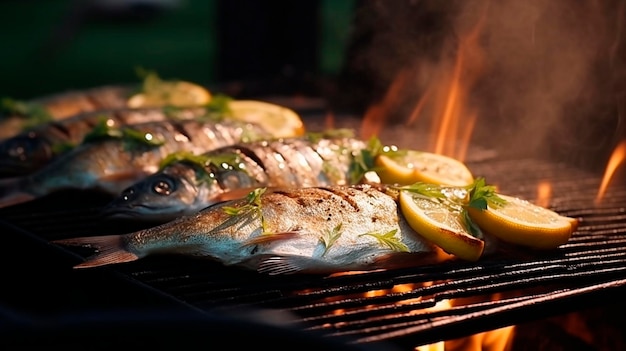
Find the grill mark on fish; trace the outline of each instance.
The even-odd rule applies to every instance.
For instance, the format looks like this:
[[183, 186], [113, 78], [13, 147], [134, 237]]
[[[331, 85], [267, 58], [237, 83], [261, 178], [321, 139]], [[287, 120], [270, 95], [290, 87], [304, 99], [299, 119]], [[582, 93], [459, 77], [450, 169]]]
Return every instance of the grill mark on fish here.
[[[344, 189], [332, 187], [320, 187], [317, 189], [331, 193], [339, 197], [344, 201], [348, 203], [356, 212], [360, 211], [360, 208], [358, 204], [354, 199], [354, 196], [346, 192]], [[355, 187], [355, 190], [357, 190], [361, 192], [364, 192], [360, 189], [356, 189]]]
[[266, 171], [266, 167], [264, 163], [258, 155], [253, 150], [248, 147], [242, 145], [238, 145], [239, 146], [236, 146], [237, 150], [246, 157], [250, 159], [264, 171]]
[[193, 139], [190, 132], [187, 130], [185, 125], [176, 120], [174, 120], [171, 124], [174, 130], [178, 133], [184, 136], [189, 142], [193, 142]]
[[51, 129], [51, 133], [57, 132], [61, 134], [63, 138], [67, 139], [71, 138], [71, 131], [68, 127], [61, 123], [55, 121], [50, 123]]

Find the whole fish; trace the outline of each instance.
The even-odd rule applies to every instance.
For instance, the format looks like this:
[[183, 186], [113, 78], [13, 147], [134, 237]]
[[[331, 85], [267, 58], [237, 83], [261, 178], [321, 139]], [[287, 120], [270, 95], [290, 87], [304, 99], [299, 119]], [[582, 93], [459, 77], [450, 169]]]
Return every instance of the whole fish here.
[[26, 101], [17, 101], [5, 98], [2, 102], [4, 113], [0, 114], [0, 139], [11, 137], [21, 132], [28, 127], [53, 120], [58, 120], [73, 116], [77, 114], [97, 110], [127, 107], [126, 103], [131, 94], [138, 89], [140, 85], [106, 85], [82, 90], [72, 90], [54, 94]]
[[206, 119], [170, 120], [137, 124], [114, 129], [105, 128], [98, 131], [92, 139], [80, 145], [33, 173], [22, 177], [8, 178], [0, 181], [0, 207], [4, 207], [30, 201], [57, 191], [67, 189], [91, 189], [117, 195], [126, 188], [146, 176], [157, 171], [161, 160], [170, 153], [184, 150], [195, 153], [199, 153], [245, 140], [268, 139], [273, 136], [261, 125], [241, 122], [233, 119], [220, 121]]
[[74, 267], [87, 268], [138, 260], [152, 254], [173, 253], [214, 259], [228, 266], [233, 265], [245, 267], [269, 274], [318, 273], [322, 274], [354, 270], [367, 270], [419, 265], [427, 262], [432, 263], [438, 260], [436, 248], [411, 229], [401, 214], [397, 201], [398, 193], [383, 186], [361, 185], [347, 186], [271, 189], [257, 188], [244, 198], [218, 203], [195, 214], [181, 217], [167, 223], [123, 235], [96, 236], [57, 240], [56, 244], [96, 248], [97, 254]]
[[125, 125], [165, 120], [169, 118], [184, 119], [201, 117], [207, 113], [205, 108], [199, 107], [195, 108], [142, 108], [134, 109], [126, 108], [102, 110], [87, 112], [63, 119], [47, 122], [29, 129], [14, 136], [0, 141], [0, 177], [19, 176], [33, 172], [76, 145], [80, 144], [85, 136], [99, 123], [105, 122], [108, 127], [116, 128]]
[[214, 203], [245, 194], [252, 188], [263, 187], [302, 187], [351, 184], [349, 169], [356, 155], [366, 147], [366, 143], [360, 140], [348, 137], [324, 137], [320, 138], [301, 137], [267, 141], [257, 141], [227, 146], [199, 155], [170, 155], [172, 162], [165, 162], [157, 173], [148, 176], [125, 190], [115, 199], [104, 208], [104, 214], [116, 218], [132, 218], [156, 222], [163, 222], [171, 220], [179, 216], [193, 213]]

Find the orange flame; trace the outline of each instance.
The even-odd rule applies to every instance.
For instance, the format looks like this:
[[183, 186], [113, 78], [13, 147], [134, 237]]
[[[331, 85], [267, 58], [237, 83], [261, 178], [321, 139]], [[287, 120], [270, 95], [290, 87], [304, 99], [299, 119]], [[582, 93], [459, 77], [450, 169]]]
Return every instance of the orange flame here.
[[626, 140], [624, 140], [615, 148], [607, 164], [603, 178], [595, 200], [596, 205], [600, 203], [616, 170], [619, 167], [626, 157]]
[[[406, 92], [423, 90], [419, 99], [414, 106], [406, 119], [406, 126], [418, 125], [417, 121], [429, 128], [429, 136], [423, 140], [431, 139], [430, 144], [422, 146], [428, 151], [454, 157], [461, 161], [465, 159], [476, 121], [478, 113], [468, 106], [468, 93], [482, 68], [483, 56], [479, 43], [480, 35], [486, 19], [486, 10], [482, 15], [472, 29], [469, 34], [461, 37], [457, 45], [456, 55], [453, 62], [444, 64], [437, 68], [420, 70], [419, 61], [411, 67], [402, 69], [393, 80], [381, 101], [373, 104], [366, 110], [361, 127], [360, 137], [366, 139], [379, 133], [395, 111], [402, 106]], [[428, 71], [430, 84], [424, 89], [419, 86], [421, 80], [416, 77], [420, 71]]]
[[537, 189], [537, 197], [535, 203], [540, 206], [548, 208], [552, 195], [552, 186], [549, 182], [545, 181], [543, 181], [538, 184]]

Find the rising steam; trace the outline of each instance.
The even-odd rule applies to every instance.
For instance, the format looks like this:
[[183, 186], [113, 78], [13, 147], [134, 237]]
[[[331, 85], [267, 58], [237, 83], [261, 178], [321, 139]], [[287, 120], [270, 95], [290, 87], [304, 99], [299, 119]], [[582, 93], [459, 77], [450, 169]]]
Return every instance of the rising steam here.
[[[601, 160], [618, 141], [626, 135], [622, 115], [626, 97], [626, 56], [624, 40], [624, 0], [595, 1], [543, 0], [500, 0], [496, 1], [364, 1], [356, 14], [353, 45], [349, 52], [348, 71], [367, 89], [354, 97], [370, 104], [378, 103], [400, 73], [409, 76], [400, 97], [393, 99], [404, 103], [387, 109], [390, 120], [405, 123], [422, 97], [428, 94], [440, 95], [450, 88], [445, 85], [458, 61], [459, 55], [463, 55], [460, 81], [462, 105], [457, 109], [461, 116], [476, 114], [477, 120], [471, 142], [484, 145], [508, 156], [550, 156], [579, 162], [581, 158]], [[428, 130], [443, 109], [442, 98], [432, 98], [430, 104], [422, 104], [419, 118], [415, 118], [414, 128]]]

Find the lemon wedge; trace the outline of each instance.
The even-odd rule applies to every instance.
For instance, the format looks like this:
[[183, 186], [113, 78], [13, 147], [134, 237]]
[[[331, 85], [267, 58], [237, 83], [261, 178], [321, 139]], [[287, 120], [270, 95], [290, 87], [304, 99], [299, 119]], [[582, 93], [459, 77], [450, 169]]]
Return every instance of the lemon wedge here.
[[171, 106], [184, 107], [205, 105], [209, 103], [212, 97], [211, 93], [205, 88], [197, 84], [185, 81], [159, 81], [158, 84], [149, 85], [144, 91], [131, 96], [127, 102], [127, 107], [133, 108]]
[[576, 219], [564, 216], [546, 208], [531, 203], [519, 198], [497, 194], [507, 202], [501, 206], [492, 206], [488, 205], [486, 210], [472, 208], [468, 209], [471, 219], [482, 229], [506, 242], [538, 249], [550, 249], [555, 248], [567, 242], [579, 223]]
[[375, 164], [379, 169], [377, 172], [383, 184], [392, 184], [409, 185], [418, 182], [422, 182], [441, 185], [458, 186], [466, 186], [472, 184], [474, 180], [472, 173], [465, 164], [460, 161], [450, 157], [434, 153], [412, 150], [408, 150], [404, 153], [392, 154], [382, 154], [377, 156], [375, 160]]
[[304, 135], [305, 131], [304, 123], [299, 115], [294, 111], [286, 107], [262, 101], [252, 100], [234, 100], [229, 103], [229, 108], [234, 119], [252, 123], [257, 123], [262, 125], [277, 138], [284, 138]]
[[463, 216], [460, 208], [452, 208], [447, 204], [438, 201], [438, 199], [421, 196], [409, 191], [401, 191], [399, 197], [399, 203], [403, 215], [412, 229], [448, 253], [468, 261], [475, 261], [480, 258], [484, 249], [484, 241], [475, 237], [467, 230], [463, 224]]

